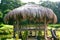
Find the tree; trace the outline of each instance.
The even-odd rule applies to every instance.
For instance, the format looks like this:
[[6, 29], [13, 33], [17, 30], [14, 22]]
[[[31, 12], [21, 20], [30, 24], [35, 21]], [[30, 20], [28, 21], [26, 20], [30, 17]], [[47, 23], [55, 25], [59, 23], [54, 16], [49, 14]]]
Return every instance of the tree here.
[[[22, 5], [23, 3], [19, 0], [1, 0], [0, 7], [1, 14], [3, 15], [2, 20], [3, 20], [5, 14], [6, 14], [13, 9], [18, 7]], [[1, 20], [0, 19], [0, 21], [1, 21]]]
[[0, 12], [0, 25], [2, 23], [2, 19], [3, 15], [1, 11]]
[[45, 1], [41, 1], [43, 2], [39, 5], [41, 5], [45, 7], [51, 8], [57, 16], [58, 22], [56, 23], [60, 23], [60, 16], [59, 18], [60, 14], [60, 2], [55, 2]]

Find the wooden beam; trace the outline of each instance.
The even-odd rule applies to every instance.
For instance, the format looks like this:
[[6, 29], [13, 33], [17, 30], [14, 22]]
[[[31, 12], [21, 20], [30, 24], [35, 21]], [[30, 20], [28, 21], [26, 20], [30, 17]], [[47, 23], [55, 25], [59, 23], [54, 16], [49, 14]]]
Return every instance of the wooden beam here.
[[44, 31], [44, 36], [45, 40], [49, 40], [47, 38], [47, 27], [46, 18], [45, 16], [44, 23], [45, 28]]

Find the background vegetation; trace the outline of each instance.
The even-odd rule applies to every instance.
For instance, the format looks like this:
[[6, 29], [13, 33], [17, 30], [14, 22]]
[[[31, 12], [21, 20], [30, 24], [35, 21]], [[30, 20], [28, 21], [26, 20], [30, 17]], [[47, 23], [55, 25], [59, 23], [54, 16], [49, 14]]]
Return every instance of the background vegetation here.
[[[27, 3], [24, 3], [19, 0], [1, 0], [0, 7], [0, 23], [4, 23], [3, 20], [3, 19], [5, 15], [6, 14], [10, 11], [14, 9], [15, 8], [19, 7]], [[39, 2], [40, 4], [38, 5], [41, 5], [45, 7], [51, 8], [57, 16], [58, 20], [57, 24], [58, 23], [60, 23], [59, 19], [60, 21], [60, 2], [55, 2], [45, 1], [41, 1]], [[29, 2], [34, 4], [36, 3], [33, 2]]]

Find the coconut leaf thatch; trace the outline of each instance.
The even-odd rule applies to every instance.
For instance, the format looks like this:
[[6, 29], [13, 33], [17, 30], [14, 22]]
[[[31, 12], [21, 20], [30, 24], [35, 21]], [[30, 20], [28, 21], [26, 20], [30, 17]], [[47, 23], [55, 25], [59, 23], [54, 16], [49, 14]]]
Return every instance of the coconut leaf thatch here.
[[15, 21], [19, 21], [19, 22], [23, 20], [28, 20], [28, 19], [32, 21], [33, 20], [37, 22], [44, 22], [45, 17], [46, 19], [46, 23], [52, 23], [50, 22], [55, 23], [57, 22], [57, 17], [54, 12], [50, 9], [45, 7], [34, 4], [28, 4], [24, 5], [20, 7], [14, 9], [7, 14], [5, 15], [4, 20], [7, 24], [10, 20], [12, 21], [13, 19], [13, 23]]

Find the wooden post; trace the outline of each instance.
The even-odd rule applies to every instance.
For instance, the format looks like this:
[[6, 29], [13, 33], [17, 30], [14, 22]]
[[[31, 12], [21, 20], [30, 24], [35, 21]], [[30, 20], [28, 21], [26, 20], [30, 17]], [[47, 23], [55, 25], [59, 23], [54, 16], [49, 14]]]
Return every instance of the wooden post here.
[[23, 26], [19, 25], [19, 39], [22, 39], [22, 34], [21, 31], [22, 33], [22, 28], [21, 27]]
[[16, 23], [14, 21], [13, 26], [13, 38], [16, 38], [15, 33], [16, 35]]
[[[35, 33], [36, 39], [37, 37], [36, 33], [37, 33], [36, 29], [35, 28]], [[37, 27], [36, 26], [36, 28], [37, 28]]]
[[17, 29], [16, 34], [17, 32], [16, 39], [17, 40], [19, 39], [19, 21], [17, 19], [17, 23], [16, 26], [17, 24]]
[[44, 27], [45, 25], [44, 32], [45, 40], [48, 40], [47, 37], [48, 36], [47, 29], [46, 17], [45, 16]]
[[16, 27], [14, 23], [13, 28], [13, 38], [17, 38], [15, 36], [15, 31], [16, 33], [15, 27]]

